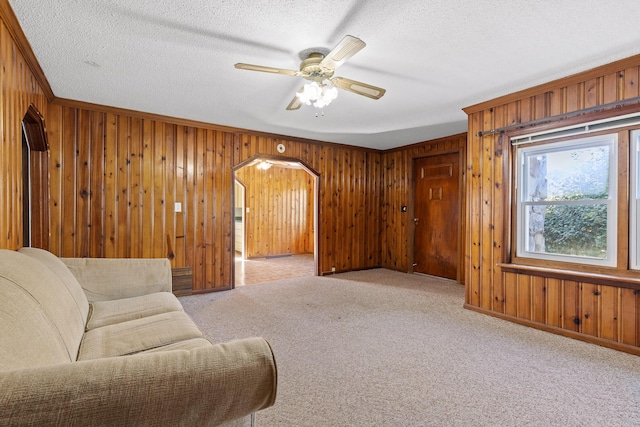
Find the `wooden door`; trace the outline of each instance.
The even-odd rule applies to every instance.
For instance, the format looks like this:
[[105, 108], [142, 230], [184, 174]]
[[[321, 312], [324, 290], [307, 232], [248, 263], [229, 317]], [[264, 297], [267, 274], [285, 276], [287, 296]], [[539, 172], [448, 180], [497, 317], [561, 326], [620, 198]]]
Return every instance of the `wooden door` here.
[[460, 156], [458, 152], [417, 159], [414, 162], [414, 221], [415, 225], [414, 240], [414, 272], [427, 274], [452, 279], [458, 279], [459, 245], [460, 168], [459, 164]]

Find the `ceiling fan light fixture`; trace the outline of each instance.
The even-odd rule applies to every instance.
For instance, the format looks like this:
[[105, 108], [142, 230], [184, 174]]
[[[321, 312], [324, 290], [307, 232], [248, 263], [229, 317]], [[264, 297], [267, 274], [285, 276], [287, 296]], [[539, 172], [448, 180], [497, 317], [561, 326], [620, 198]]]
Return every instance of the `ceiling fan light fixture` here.
[[321, 84], [316, 81], [313, 81], [304, 85], [302, 89], [296, 95], [303, 104], [310, 105], [313, 103], [314, 108], [323, 108], [331, 103], [335, 99], [337, 98], [338, 90], [327, 78]]

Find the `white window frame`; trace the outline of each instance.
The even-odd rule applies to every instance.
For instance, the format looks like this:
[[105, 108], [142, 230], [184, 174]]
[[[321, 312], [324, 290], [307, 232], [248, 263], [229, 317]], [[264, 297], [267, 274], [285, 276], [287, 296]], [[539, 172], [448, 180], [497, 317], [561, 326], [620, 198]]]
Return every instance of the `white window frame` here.
[[637, 233], [640, 233], [640, 130], [635, 130], [631, 132], [630, 145], [630, 164], [631, 168], [630, 175], [630, 240], [629, 242], [630, 250], [630, 269], [640, 270], [640, 238]]
[[[617, 199], [618, 195], [617, 178], [617, 167], [618, 157], [617, 148], [618, 134], [610, 134], [587, 137], [580, 137], [570, 140], [558, 142], [549, 142], [537, 145], [523, 144], [518, 144], [516, 150], [516, 180], [516, 256], [526, 258], [613, 267], [617, 266]], [[566, 150], [568, 148], [582, 148], [595, 147], [605, 145], [609, 147], [609, 198], [595, 201], [591, 203], [579, 200], [571, 201], [543, 201], [531, 202], [524, 200], [526, 196], [525, 176], [528, 172], [525, 159], [528, 156]], [[528, 238], [529, 232], [526, 217], [528, 207], [534, 205], [559, 205], [605, 204], [607, 208], [607, 257], [603, 258], [535, 252], [528, 250]]]

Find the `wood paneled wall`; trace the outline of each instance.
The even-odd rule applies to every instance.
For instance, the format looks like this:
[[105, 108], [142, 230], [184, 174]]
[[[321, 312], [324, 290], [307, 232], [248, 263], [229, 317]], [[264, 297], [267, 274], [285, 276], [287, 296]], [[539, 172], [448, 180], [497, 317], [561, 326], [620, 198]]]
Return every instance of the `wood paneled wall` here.
[[[252, 157], [263, 155], [276, 157], [279, 142], [287, 146], [287, 157], [297, 159], [320, 174], [319, 210], [320, 238], [318, 259], [320, 271], [343, 271], [380, 266], [379, 214], [380, 210], [380, 154], [346, 146], [284, 140], [172, 123], [164, 121], [93, 108], [80, 108], [55, 102], [50, 104], [47, 115], [50, 150], [51, 226], [51, 250], [62, 257], [170, 257], [173, 267], [192, 266], [194, 278], [194, 292], [227, 288], [232, 285], [233, 167]], [[182, 204], [182, 212], [175, 212], [174, 207], [177, 202]]]
[[478, 132], [574, 112], [610, 103], [636, 98], [639, 94], [640, 55], [593, 70], [464, 109], [469, 115], [469, 149], [467, 157], [468, 168], [466, 185], [469, 203], [466, 220], [469, 228], [466, 245], [466, 307], [475, 309], [559, 333], [640, 354], [640, 292], [624, 287], [612, 286], [587, 277], [579, 280], [503, 269], [499, 264], [509, 262], [509, 227], [511, 183], [509, 175], [509, 166], [512, 159], [508, 140], [496, 133], [478, 137]]
[[[381, 238], [382, 256], [381, 265], [386, 268], [407, 272], [413, 272], [413, 234], [415, 226], [413, 222], [413, 159], [454, 152], [461, 152], [461, 157], [465, 157], [467, 137], [466, 133], [412, 145], [385, 152], [382, 156], [383, 182], [383, 196], [381, 216], [382, 222]], [[463, 194], [460, 205], [461, 219], [465, 210], [465, 198]], [[407, 212], [401, 211], [402, 206], [407, 206]]]
[[[0, 0], [0, 58], [2, 62], [0, 104], [2, 108], [0, 163], [2, 170], [0, 185], [0, 247], [14, 249], [22, 246], [22, 213], [21, 120], [31, 102], [45, 118], [50, 148], [50, 249], [59, 256], [152, 257], [169, 257], [174, 267], [193, 266], [194, 292], [227, 288], [232, 285], [233, 168], [250, 158], [260, 155], [279, 157], [276, 146], [285, 143], [287, 157], [299, 160], [320, 174], [318, 201], [318, 264], [320, 272], [356, 270], [380, 266], [381, 153], [343, 145], [257, 135], [235, 129], [63, 100], [56, 100], [7, 1]], [[175, 202], [182, 203], [182, 212], [175, 212]]]
[[[50, 147], [51, 251], [64, 257], [169, 257], [173, 267], [193, 267], [194, 291], [230, 286], [232, 277], [231, 231], [232, 221], [232, 175], [233, 135], [224, 132], [111, 113], [76, 108], [52, 103], [48, 110], [48, 136]], [[176, 213], [175, 203], [181, 203], [181, 210]]]
[[[29, 235], [30, 241], [22, 242], [23, 246], [28, 245], [38, 248], [48, 249], [50, 232], [49, 227], [49, 165], [49, 152], [48, 151], [31, 151], [29, 156], [30, 166], [30, 178], [29, 176], [31, 198], [29, 202], [30, 220], [23, 220], [24, 227], [29, 227], [30, 222]], [[22, 197], [29, 197], [26, 193]]]
[[[318, 208], [319, 214], [318, 235], [318, 264], [320, 273], [330, 272], [333, 267], [336, 272], [371, 268], [380, 266], [381, 243], [380, 238], [381, 221], [380, 217], [381, 189], [381, 156], [379, 152], [341, 145], [310, 142], [285, 140], [263, 136], [239, 134], [235, 148], [235, 165], [262, 155], [273, 157], [285, 156], [292, 159], [296, 159], [320, 175]], [[276, 146], [282, 142], [286, 148], [285, 154], [277, 153]]]
[[247, 258], [287, 254], [314, 253], [314, 178], [307, 170], [273, 166], [267, 170], [262, 170], [253, 165], [237, 169], [235, 177], [245, 186], [245, 212], [244, 216], [246, 241], [245, 254]]
[[0, 248], [16, 249], [22, 246], [23, 228], [22, 151], [22, 134], [21, 123], [31, 103], [38, 111], [44, 114], [47, 108], [48, 100], [40, 84], [28, 65], [4, 22], [0, 22], [0, 85], [1, 89], [0, 94], [1, 115], [0, 120], [0, 135], [2, 139], [0, 146], [0, 168], [1, 172], [0, 187]]

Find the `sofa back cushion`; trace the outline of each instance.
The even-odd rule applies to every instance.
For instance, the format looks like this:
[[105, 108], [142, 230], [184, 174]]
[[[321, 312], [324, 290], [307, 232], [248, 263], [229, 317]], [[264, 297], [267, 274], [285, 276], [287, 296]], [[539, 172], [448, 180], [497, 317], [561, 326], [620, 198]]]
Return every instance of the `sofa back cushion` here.
[[[17, 251], [4, 250], [0, 251], [0, 276], [13, 283], [23, 291], [23, 298], [31, 298], [39, 305], [48, 323], [48, 327], [56, 331], [56, 336], [61, 339], [66, 349], [69, 360], [76, 360], [81, 341], [84, 333], [86, 320], [65, 283], [50, 269], [38, 260]], [[5, 301], [0, 301], [0, 307], [5, 306]], [[37, 351], [37, 345], [33, 351]]]
[[88, 318], [89, 309], [89, 303], [84, 291], [76, 278], [73, 274], [62, 261], [62, 260], [50, 252], [42, 249], [27, 247], [22, 247], [19, 252], [38, 260], [53, 272], [65, 285], [76, 304], [85, 325]]
[[[61, 283], [55, 284], [58, 279], [45, 267], [35, 260], [15, 251], [0, 250], [0, 371], [10, 370], [71, 362], [77, 358], [71, 355], [75, 347], [76, 354], [83, 332], [78, 330], [77, 321], [71, 319], [69, 325], [75, 324], [62, 332], [52, 317], [60, 321], [68, 316], [70, 304], [62, 298], [57, 298], [55, 294], [60, 292]], [[76, 302], [71, 301], [74, 307]]]
[[136, 258], [132, 259], [120, 258], [60, 258], [65, 264], [81, 285], [89, 301], [93, 302], [135, 297], [156, 292], [172, 292], [172, 277], [170, 261], [166, 258], [154, 258], [150, 259]]

